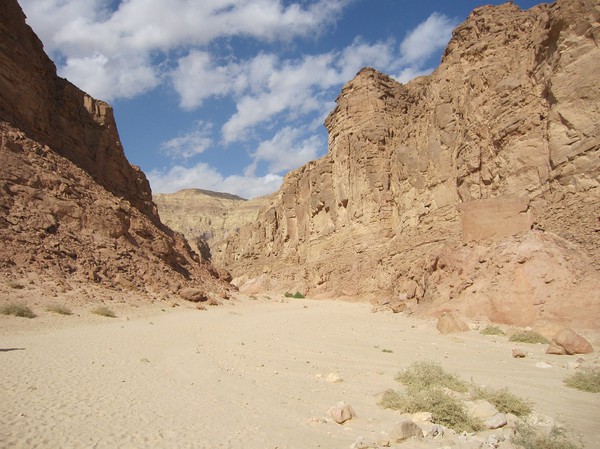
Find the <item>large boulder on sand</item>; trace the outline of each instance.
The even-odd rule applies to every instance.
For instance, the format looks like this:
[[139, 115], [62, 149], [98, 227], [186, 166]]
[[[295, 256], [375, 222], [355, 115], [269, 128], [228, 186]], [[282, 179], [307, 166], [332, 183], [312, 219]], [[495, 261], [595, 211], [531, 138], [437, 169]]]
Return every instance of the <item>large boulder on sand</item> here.
[[560, 331], [554, 336], [552, 341], [546, 352], [549, 354], [566, 355], [577, 354], [585, 354], [593, 352], [593, 347], [586, 339], [572, 330], [567, 328]]
[[469, 331], [469, 327], [465, 321], [451, 313], [445, 313], [440, 316], [437, 323], [436, 327], [440, 333], [445, 334]]

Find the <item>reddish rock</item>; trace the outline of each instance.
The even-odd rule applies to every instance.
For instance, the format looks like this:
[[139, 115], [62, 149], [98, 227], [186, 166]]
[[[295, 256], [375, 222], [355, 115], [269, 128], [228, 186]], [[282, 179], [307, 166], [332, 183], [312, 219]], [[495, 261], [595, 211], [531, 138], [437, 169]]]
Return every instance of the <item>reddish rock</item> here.
[[512, 357], [515, 358], [525, 358], [527, 355], [526, 351], [522, 349], [518, 348], [513, 348], [512, 351]]
[[342, 401], [328, 411], [330, 416], [336, 423], [341, 424], [355, 417], [356, 415], [351, 405], [346, 403]]
[[563, 329], [556, 334], [553, 338], [550, 345], [545, 353], [551, 354], [564, 355], [581, 354], [585, 354], [593, 352], [593, 347], [586, 339], [570, 329]]
[[195, 288], [184, 288], [178, 293], [182, 298], [188, 301], [195, 302], [204, 302], [209, 299], [207, 295], [203, 290]]
[[469, 330], [469, 326], [465, 321], [451, 313], [443, 313], [438, 320], [436, 327], [440, 333], [445, 334], [453, 333], [464, 332]]
[[598, 107], [600, 87], [600, 25], [595, 1], [560, 0], [523, 10], [511, 3], [478, 8], [454, 31], [439, 67], [431, 74], [403, 84], [371, 68], [363, 69], [343, 87], [325, 123], [329, 136], [327, 155], [287, 174], [280, 190], [254, 219], [212, 249], [213, 260], [228, 268], [243, 292], [247, 285], [256, 288], [258, 279], [283, 291], [299, 287], [319, 297], [383, 299], [404, 296], [419, 302], [413, 312], [435, 315], [447, 307], [464, 315], [522, 326], [540, 322], [575, 324], [598, 329], [600, 321], [600, 233], [598, 229], [600, 170], [600, 111]]
[[146, 176], [125, 158], [111, 107], [102, 101], [96, 100], [56, 74], [55, 66], [45, 53], [41, 42], [25, 22], [25, 16], [16, 0], [1, 0], [0, 6], [0, 171], [0, 276], [8, 278], [35, 277], [35, 282], [71, 286], [93, 284], [94, 288], [133, 291], [153, 298], [160, 297], [174, 285], [218, 292], [228, 289], [227, 283], [217, 278], [215, 267], [198, 259], [182, 236], [161, 224]]

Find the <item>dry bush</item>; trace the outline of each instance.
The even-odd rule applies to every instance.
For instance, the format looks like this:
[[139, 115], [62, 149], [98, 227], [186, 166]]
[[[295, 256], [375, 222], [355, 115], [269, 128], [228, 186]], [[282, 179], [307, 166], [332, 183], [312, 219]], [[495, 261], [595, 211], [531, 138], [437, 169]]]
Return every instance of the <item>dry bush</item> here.
[[114, 312], [109, 308], [106, 306], [100, 306], [92, 310], [92, 313], [102, 316], [107, 317], [115, 318], [116, 316]]
[[480, 331], [481, 334], [486, 335], [493, 335], [504, 336], [505, 332], [497, 326], [491, 325], [487, 325], [485, 328]]
[[474, 399], [482, 399], [493, 404], [501, 413], [510, 413], [521, 417], [529, 415], [532, 411], [532, 403], [519, 397], [510, 392], [508, 388], [497, 390], [487, 387], [478, 387], [476, 386], [472, 389], [471, 394]]
[[32, 318], [36, 317], [35, 313], [27, 306], [25, 304], [17, 303], [8, 303], [10, 304], [5, 304], [0, 307], [0, 314], [6, 315], [10, 315], [18, 317]]
[[452, 374], [445, 372], [439, 364], [427, 361], [418, 361], [413, 363], [410, 367], [402, 371], [396, 376], [395, 380], [401, 383], [409, 390], [422, 390], [428, 388], [446, 388], [458, 392], [468, 392], [467, 383], [463, 381], [456, 376]]
[[521, 331], [523, 332], [518, 332], [510, 336], [509, 341], [514, 342], [527, 343], [531, 343], [535, 344], [537, 343], [546, 344], [550, 344], [549, 340], [540, 334], [534, 331]]
[[428, 412], [432, 413], [432, 421], [451, 428], [457, 432], [473, 432], [483, 429], [482, 422], [469, 416], [462, 401], [455, 397], [451, 392], [445, 391], [447, 389], [457, 392], [467, 392], [467, 384], [454, 375], [444, 371], [440, 365], [430, 362], [421, 361], [414, 363], [408, 368], [398, 374], [396, 380], [404, 385], [405, 392], [398, 393], [391, 390], [385, 391], [379, 403], [380, 406], [397, 410], [407, 413]]
[[582, 391], [596, 393], [600, 393], [600, 369], [596, 368], [589, 368], [587, 369], [583, 369], [570, 376], [564, 380], [565, 384], [570, 387], [578, 389]]
[[528, 424], [519, 424], [515, 430], [515, 434], [512, 438], [513, 443], [523, 449], [582, 449], [583, 445], [564, 429], [560, 427], [554, 426], [548, 432]]
[[72, 311], [67, 307], [63, 305], [49, 305], [51, 306], [47, 306], [45, 310], [50, 312], [57, 313], [63, 315], [72, 315]]

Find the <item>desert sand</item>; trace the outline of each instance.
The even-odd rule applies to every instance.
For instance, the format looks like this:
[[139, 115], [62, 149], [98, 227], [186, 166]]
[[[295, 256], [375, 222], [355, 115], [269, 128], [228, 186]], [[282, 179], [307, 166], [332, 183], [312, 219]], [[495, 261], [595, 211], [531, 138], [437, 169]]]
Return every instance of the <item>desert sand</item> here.
[[[519, 344], [531, 354], [525, 359], [512, 359], [511, 349], [516, 346], [504, 337], [483, 336], [476, 330], [444, 337], [435, 330], [435, 322], [389, 313], [372, 313], [368, 304], [346, 302], [244, 298], [202, 311], [186, 306], [172, 308], [165, 304], [115, 308], [117, 319], [90, 315], [91, 306], [82, 304], [71, 317], [42, 312], [34, 320], [0, 315], [0, 447], [7, 448], [347, 448], [385, 441], [401, 413], [377, 406], [376, 394], [399, 385], [393, 380], [398, 371], [417, 360], [432, 360], [475, 384], [511, 388], [514, 393], [533, 401], [536, 413], [559, 419], [580, 435], [587, 448], [600, 448], [600, 402], [597, 394], [581, 392], [564, 386], [563, 379], [571, 372], [566, 365], [578, 357], [545, 355], [545, 345]], [[475, 437], [452, 440], [428, 440], [391, 443], [391, 447], [449, 447], [472, 448], [482, 445]], [[351, 404], [358, 416], [342, 425], [333, 422], [326, 411], [342, 400]], [[586, 363], [598, 363], [597, 352], [586, 356]], [[329, 374], [337, 375], [343, 381], [327, 382]], [[552, 368], [539, 368], [535, 363], [549, 363]]]

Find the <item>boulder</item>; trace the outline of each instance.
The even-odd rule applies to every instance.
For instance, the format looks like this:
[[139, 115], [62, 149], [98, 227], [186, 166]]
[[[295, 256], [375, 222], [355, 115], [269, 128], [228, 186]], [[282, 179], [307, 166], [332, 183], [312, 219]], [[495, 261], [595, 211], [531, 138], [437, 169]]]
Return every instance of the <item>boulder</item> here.
[[419, 438], [423, 438], [423, 432], [421, 428], [415, 423], [411, 420], [407, 419], [402, 421], [396, 423], [396, 424], [389, 434], [392, 441], [399, 443], [409, 438], [415, 437]]
[[549, 354], [565, 355], [580, 354], [585, 354], [593, 352], [594, 350], [591, 344], [586, 339], [570, 329], [563, 329], [554, 336], [550, 345], [546, 351]]
[[185, 288], [180, 291], [179, 294], [182, 298], [188, 301], [195, 302], [203, 302], [209, 299], [207, 295], [203, 290], [196, 288], [188, 287], [190, 288]]
[[485, 420], [495, 416], [499, 413], [499, 412], [495, 406], [489, 402], [484, 400], [479, 400], [475, 401], [469, 401], [465, 402], [466, 409], [468, 414], [472, 417], [478, 419]]
[[453, 333], [464, 332], [469, 330], [469, 326], [465, 321], [451, 313], [445, 313], [440, 316], [437, 323], [436, 327], [440, 333], [445, 334]]
[[505, 414], [501, 413], [497, 413], [497, 414], [491, 417], [484, 420], [484, 426], [488, 429], [497, 429], [503, 427], [507, 425], [507, 418]]
[[356, 415], [351, 405], [346, 403], [343, 401], [327, 411], [329, 415], [336, 423], [341, 424], [355, 417]]
[[512, 351], [512, 357], [515, 358], [525, 358], [527, 355], [526, 351], [522, 349], [518, 348], [513, 348]]

